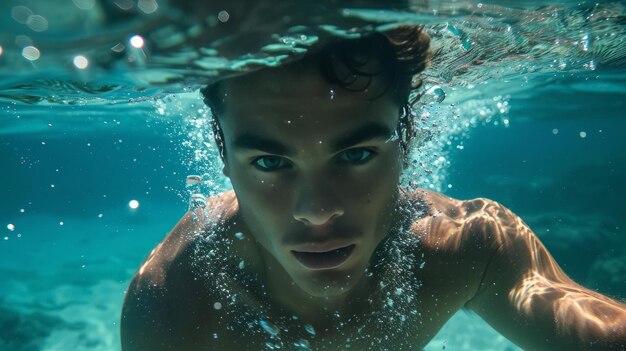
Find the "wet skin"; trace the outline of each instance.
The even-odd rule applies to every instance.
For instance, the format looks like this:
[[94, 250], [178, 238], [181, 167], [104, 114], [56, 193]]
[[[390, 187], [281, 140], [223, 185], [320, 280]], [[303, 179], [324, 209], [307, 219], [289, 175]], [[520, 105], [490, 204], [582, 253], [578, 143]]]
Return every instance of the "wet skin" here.
[[[309, 323], [317, 333], [309, 341], [313, 350], [344, 350], [348, 341], [354, 350], [421, 350], [454, 313], [464, 307], [474, 311], [511, 340], [524, 348], [557, 350], [618, 349], [626, 336], [626, 309], [620, 304], [571, 282], [528, 227], [519, 218], [498, 203], [484, 199], [461, 201], [423, 190], [404, 191], [398, 186], [401, 170], [399, 141], [393, 137], [398, 121], [399, 106], [388, 95], [372, 100], [386, 83], [375, 77], [367, 91], [348, 92], [323, 81], [312, 62], [303, 60], [278, 69], [265, 70], [223, 83], [225, 108], [220, 117], [225, 143], [224, 174], [230, 178], [234, 190], [211, 199], [205, 208], [188, 213], [148, 257], [129, 286], [122, 316], [122, 342], [124, 350], [261, 350], [268, 337], [240, 327], [230, 305], [216, 309], [214, 303], [225, 299], [209, 276], [211, 263], [199, 268], [198, 248], [206, 237], [231, 238], [242, 232], [246, 237], [215, 248], [223, 269], [235, 277], [228, 288], [247, 309], [263, 309], [269, 320], [287, 320], [282, 326], [293, 330]], [[371, 319], [386, 315], [375, 295], [386, 268], [373, 269], [386, 238], [418, 238], [402, 255], [423, 257], [424, 267], [411, 267], [409, 273], [417, 284], [401, 287], [411, 289], [416, 298], [396, 307], [408, 311], [403, 322]], [[297, 260], [291, 251], [303, 245], [313, 246], [333, 240], [356, 245], [349, 259], [337, 269], [309, 270]], [[281, 339], [289, 346], [298, 339], [285, 332]], [[244, 283], [244, 274], [257, 279]], [[246, 263], [243, 269], [236, 269], [241, 259]]]

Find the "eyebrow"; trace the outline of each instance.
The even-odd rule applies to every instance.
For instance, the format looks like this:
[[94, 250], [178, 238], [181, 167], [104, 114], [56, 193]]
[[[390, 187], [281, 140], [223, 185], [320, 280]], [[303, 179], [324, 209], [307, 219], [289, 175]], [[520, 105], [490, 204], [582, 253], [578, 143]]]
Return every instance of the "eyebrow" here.
[[344, 149], [356, 144], [376, 139], [389, 139], [392, 135], [392, 131], [385, 125], [375, 122], [371, 122], [353, 131], [346, 133], [340, 137], [335, 142], [331, 143], [331, 147], [335, 150], [339, 150]]
[[261, 137], [253, 135], [248, 134], [244, 134], [236, 137], [233, 143], [233, 148], [238, 149], [245, 149], [258, 150], [273, 154], [289, 156], [292, 156], [293, 153], [283, 144], [279, 142]]
[[[346, 133], [342, 135], [330, 144], [332, 150], [341, 150], [360, 143], [376, 139], [387, 139], [391, 137], [392, 131], [385, 125], [373, 122], [364, 125], [355, 130]], [[236, 137], [233, 143], [233, 148], [238, 149], [245, 149], [258, 150], [273, 154], [289, 156], [293, 156], [294, 152], [289, 148], [280, 142], [251, 134], [244, 134]]]

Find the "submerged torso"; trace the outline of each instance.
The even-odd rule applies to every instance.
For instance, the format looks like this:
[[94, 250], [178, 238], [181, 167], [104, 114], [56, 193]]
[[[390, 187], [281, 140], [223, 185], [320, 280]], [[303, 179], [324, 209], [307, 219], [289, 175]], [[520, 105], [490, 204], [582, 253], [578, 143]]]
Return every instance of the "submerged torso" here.
[[[328, 311], [324, 320], [302, 320], [289, 311], [273, 305], [267, 295], [262, 273], [245, 267], [254, 267], [253, 261], [261, 259], [252, 251], [251, 238], [220, 240], [220, 238], [234, 238], [242, 229], [236, 211], [222, 213], [220, 224], [209, 231], [188, 230], [200, 221], [183, 220], [152, 254], [137, 276], [135, 285], [153, 284], [160, 287], [164, 295], [162, 317], [167, 325], [163, 334], [163, 344], [175, 345], [176, 350], [248, 350], [253, 349], [310, 350], [418, 350], [424, 347], [450, 317], [461, 308], [477, 291], [486, 262], [486, 248], [483, 242], [473, 242], [473, 229], [466, 225], [467, 214], [480, 208], [482, 204], [457, 201], [435, 193], [420, 191], [417, 200], [423, 209], [397, 236], [384, 242], [378, 270], [372, 269], [370, 276], [376, 288], [367, 292], [367, 301], [353, 301], [356, 307], [349, 316]], [[237, 208], [228, 202], [235, 198], [231, 195], [219, 200], [227, 202], [225, 208]]]

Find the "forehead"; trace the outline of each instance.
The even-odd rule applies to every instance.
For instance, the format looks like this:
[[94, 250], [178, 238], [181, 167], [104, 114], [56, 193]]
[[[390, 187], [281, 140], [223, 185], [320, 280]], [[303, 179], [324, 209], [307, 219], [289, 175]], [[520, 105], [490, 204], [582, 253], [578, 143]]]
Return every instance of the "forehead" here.
[[368, 123], [377, 122], [391, 127], [396, 125], [399, 115], [400, 107], [394, 100], [388, 90], [386, 78], [382, 76], [365, 77], [361, 76], [351, 77], [347, 69], [339, 65], [335, 67], [337, 75], [355, 81], [347, 88], [358, 91], [351, 91], [325, 80], [314, 60], [302, 60], [282, 67], [262, 70], [224, 82], [220, 86], [224, 99], [224, 107], [219, 119], [226, 133], [250, 132], [262, 133], [299, 133], [303, 138], [316, 134], [341, 133]]

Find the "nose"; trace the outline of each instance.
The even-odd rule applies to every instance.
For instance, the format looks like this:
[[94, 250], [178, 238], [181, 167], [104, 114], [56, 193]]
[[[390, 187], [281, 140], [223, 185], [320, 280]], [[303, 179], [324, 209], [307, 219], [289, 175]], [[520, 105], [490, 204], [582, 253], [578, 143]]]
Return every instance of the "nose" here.
[[328, 182], [325, 181], [325, 177], [316, 177], [316, 180], [310, 178], [303, 182], [302, 186], [296, 191], [296, 201], [294, 211], [294, 218], [299, 221], [309, 226], [321, 226], [330, 223], [335, 219], [343, 215], [344, 211], [341, 205], [336, 192], [331, 189]]

